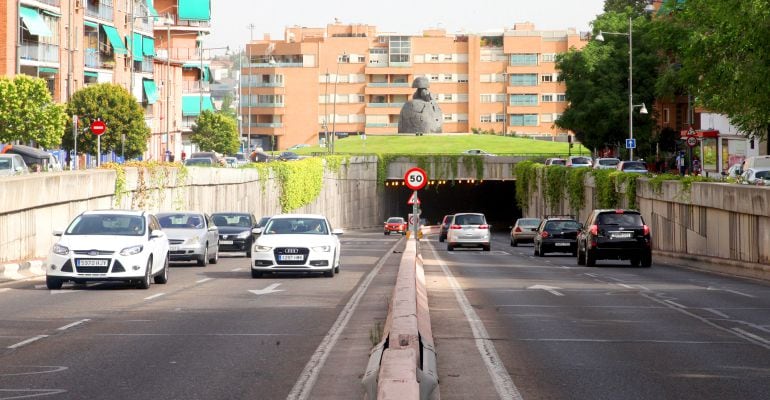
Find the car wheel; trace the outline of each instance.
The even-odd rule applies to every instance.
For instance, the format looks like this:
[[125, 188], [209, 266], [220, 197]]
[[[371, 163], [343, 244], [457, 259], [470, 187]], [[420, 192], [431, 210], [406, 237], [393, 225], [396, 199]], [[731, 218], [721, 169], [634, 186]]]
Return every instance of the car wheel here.
[[215, 249], [215, 253], [213, 257], [209, 260], [210, 262], [210, 264], [217, 264], [218, 262], [219, 255], [218, 246], [216, 251]]
[[651, 258], [651, 254], [646, 254], [642, 256], [641, 261], [641, 267], [646, 268], [650, 268], [651, 266], [652, 259]]
[[450, 245], [452, 244], [447, 244], [447, 251], [452, 251], [454, 250], [454, 246]]
[[154, 282], [157, 284], [166, 284], [168, 280], [168, 275], [169, 261], [168, 254], [165, 259], [163, 268], [160, 274], [156, 275], [154, 278]]
[[247, 244], [246, 255], [247, 258], [250, 258], [251, 256], [253, 245], [253, 241], [249, 241]]
[[541, 257], [544, 257], [545, 255], [545, 253], [542, 248], [542, 243], [539, 247], [538, 245], [537, 255]]
[[580, 265], [585, 265], [585, 256], [583, 252], [581, 252], [579, 247], [578, 246], [577, 255], [577, 264]]
[[389, 232], [385, 231], [384, 234], [385, 235], [389, 235]]
[[518, 245], [518, 241], [514, 238], [513, 240], [512, 238], [510, 243], [512, 247], [517, 247]]
[[260, 278], [262, 277], [262, 273], [261, 271], [257, 271], [252, 269], [251, 272], [251, 277], [257, 279], [255, 278]]
[[62, 288], [63, 282], [61, 279], [53, 277], [47, 276], [46, 277], [46, 287], [50, 290], [58, 290]]
[[483, 250], [483, 251], [487, 251], [487, 252], [491, 250], [491, 245], [489, 244], [487, 244], [482, 246]]
[[145, 274], [143, 278], [141, 278], [137, 286], [140, 289], [149, 289], [151, 284], [151, 273], [152, 259], [149, 259], [147, 265]]
[[630, 260], [631, 267], [636, 268], [638, 268], [640, 263], [640, 259], [637, 257], [632, 257]]
[[440, 235], [439, 238], [439, 242], [444, 242], [445, 238], [444, 236]]
[[533, 247], [533, 252], [534, 256], [539, 256], [539, 252], [538, 248], [536, 244], [534, 244]]
[[334, 276], [334, 268], [329, 269], [331, 270], [325, 271], [323, 272], [323, 276], [329, 278], [333, 278]]
[[197, 258], [197, 265], [199, 266], [203, 266], [205, 267], [208, 263], [209, 259], [208, 258], [208, 248], [207, 245], [204, 249], [204, 254], [203, 254]]
[[586, 250], [585, 253], [585, 265], [589, 267], [592, 267], [596, 265], [596, 261], [594, 253], [590, 250]]
[[577, 249], [576, 249], [572, 251], [571, 254], [572, 257], [576, 257], [577, 255]]

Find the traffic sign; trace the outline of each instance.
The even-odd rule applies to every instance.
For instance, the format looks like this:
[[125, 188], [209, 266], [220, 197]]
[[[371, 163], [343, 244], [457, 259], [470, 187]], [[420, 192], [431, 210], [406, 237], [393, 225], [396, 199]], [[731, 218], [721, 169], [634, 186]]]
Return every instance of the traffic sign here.
[[91, 132], [95, 135], [99, 136], [105, 133], [107, 128], [105, 123], [103, 121], [99, 120], [95, 120], [91, 123], [90, 128]]
[[625, 139], [625, 145], [626, 149], [632, 149], [636, 148], [636, 139], [630, 138], [629, 139]]
[[687, 135], [690, 136], [694, 136], [696, 135], [696, 131], [690, 126], [687, 132]]
[[694, 147], [697, 145], [698, 141], [696, 137], [694, 136], [688, 136], [686, 140], [687, 145], [690, 147]]
[[420, 205], [421, 203], [419, 198], [418, 197], [416, 189], [410, 197], [407, 203], [409, 205], [416, 205], [414, 204]]
[[428, 178], [426, 172], [422, 169], [417, 167], [413, 167], [407, 171], [404, 177], [405, 184], [409, 189], [414, 190], [419, 190], [423, 188], [427, 183]]

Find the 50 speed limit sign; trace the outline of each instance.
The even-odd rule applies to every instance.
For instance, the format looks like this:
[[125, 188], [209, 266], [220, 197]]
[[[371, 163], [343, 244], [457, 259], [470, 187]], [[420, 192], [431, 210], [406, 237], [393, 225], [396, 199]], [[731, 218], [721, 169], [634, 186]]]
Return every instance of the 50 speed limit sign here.
[[427, 183], [428, 178], [426, 173], [423, 169], [415, 167], [408, 170], [404, 177], [405, 184], [409, 189], [414, 190], [419, 190], [423, 188]]

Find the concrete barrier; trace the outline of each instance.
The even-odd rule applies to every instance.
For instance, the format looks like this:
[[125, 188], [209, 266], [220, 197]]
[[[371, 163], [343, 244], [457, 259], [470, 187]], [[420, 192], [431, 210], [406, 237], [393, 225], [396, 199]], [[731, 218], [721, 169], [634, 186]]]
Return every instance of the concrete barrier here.
[[0, 282], [9, 281], [22, 280], [41, 276], [45, 275], [45, 270], [43, 264], [43, 260], [30, 260], [18, 263], [8, 263], [0, 264]]
[[372, 400], [397, 399], [401, 400], [416, 399], [437, 399], [438, 374], [436, 368], [436, 355], [431, 328], [422, 258], [418, 253], [419, 241], [410, 238], [403, 253], [389, 311], [384, 328], [383, 339], [371, 352], [367, 369], [362, 380], [366, 393], [366, 398]]

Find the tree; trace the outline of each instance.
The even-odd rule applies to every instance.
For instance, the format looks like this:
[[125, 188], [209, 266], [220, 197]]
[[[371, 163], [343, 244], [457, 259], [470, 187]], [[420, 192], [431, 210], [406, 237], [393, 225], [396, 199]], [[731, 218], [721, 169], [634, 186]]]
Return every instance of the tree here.
[[45, 80], [25, 75], [17, 75], [12, 79], [0, 76], [0, 143], [18, 141], [25, 143], [34, 142], [45, 148], [52, 148], [59, 145], [65, 132], [67, 124], [67, 119], [63, 106], [54, 103], [46, 84]]
[[221, 107], [219, 112], [231, 117], [234, 118], [236, 117], [236, 111], [233, 105], [234, 98], [233, 94], [228, 92], [224, 95]]
[[[107, 130], [101, 137], [101, 150], [103, 154], [112, 151], [121, 152], [123, 143], [122, 138], [125, 133], [125, 158], [135, 158], [140, 156], [147, 150], [147, 144], [151, 132], [144, 119], [144, 111], [135, 98], [124, 87], [114, 84], [104, 83], [90, 85], [74, 93], [67, 107], [67, 112], [71, 115], [79, 115], [79, 127], [77, 147], [79, 152], [95, 154], [97, 147], [97, 136], [90, 133], [88, 128], [93, 121], [99, 118], [106, 124]], [[73, 148], [73, 140], [72, 135], [65, 135], [63, 141], [63, 147], [68, 150]]]
[[203, 151], [213, 151], [225, 154], [233, 154], [238, 151], [240, 144], [237, 129], [237, 125], [235, 119], [222, 113], [215, 113], [205, 109], [200, 115], [192, 129], [191, 141], [196, 144]]
[[648, 0], [605, 0], [605, 3], [603, 9], [604, 12], [609, 12], [622, 13], [626, 12], [628, 7], [631, 7], [635, 13], [639, 14], [643, 12], [648, 3]]

